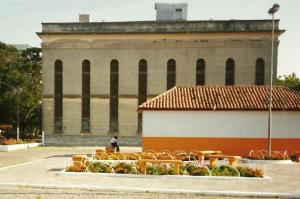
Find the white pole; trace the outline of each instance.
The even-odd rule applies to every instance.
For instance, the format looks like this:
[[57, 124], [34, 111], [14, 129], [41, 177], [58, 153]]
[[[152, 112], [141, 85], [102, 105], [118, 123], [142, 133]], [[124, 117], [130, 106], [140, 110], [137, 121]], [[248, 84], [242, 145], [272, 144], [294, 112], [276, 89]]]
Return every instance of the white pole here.
[[17, 141], [19, 141], [19, 127], [17, 127]]
[[19, 92], [21, 91], [17, 90], [17, 141], [19, 141], [19, 134], [20, 136], [19, 131], [19, 101], [20, 93]]
[[45, 146], [45, 133], [46, 132], [42, 131], [42, 146]]
[[268, 151], [270, 156], [271, 156], [272, 148], [272, 114], [272, 93], [273, 75], [273, 59], [274, 37], [274, 13], [272, 13], [272, 34], [271, 43], [272, 41], [271, 50], [271, 61], [270, 78], [270, 82], [269, 99], [269, 107], [268, 124]]

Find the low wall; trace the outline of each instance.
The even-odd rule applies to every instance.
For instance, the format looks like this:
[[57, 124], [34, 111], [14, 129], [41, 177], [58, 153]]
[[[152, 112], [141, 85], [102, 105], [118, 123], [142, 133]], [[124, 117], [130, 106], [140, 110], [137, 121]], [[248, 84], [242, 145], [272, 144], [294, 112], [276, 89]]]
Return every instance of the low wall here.
[[5, 152], [17, 150], [21, 149], [25, 149], [35, 147], [42, 145], [41, 143], [27, 143], [25, 144], [21, 144], [5, 145], [0, 145], [0, 151], [4, 151]]
[[[202, 138], [196, 137], [192, 138], [190, 137], [186, 138], [182, 137], [143, 137], [143, 150], [153, 150], [158, 151], [167, 150], [171, 151], [182, 150], [188, 151], [199, 150], [218, 150], [222, 151], [225, 155], [239, 155], [244, 157], [248, 157], [250, 150], [268, 150], [268, 139], [264, 138]], [[282, 138], [273, 138], [272, 141], [272, 151], [286, 151], [290, 154], [292, 154], [296, 151], [300, 151], [300, 138], [292, 138], [288, 139]]]
[[[113, 136], [106, 136], [86, 135], [73, 135], [53, 134], [46, 134], [45, 137], [45, 145], [48, 146], [105, 146], [110, 144], [110, 141]], [[121, 146], [141, 146], [141, 138], [140, 134], [135, 136], [118, 136], [118, 144]]]

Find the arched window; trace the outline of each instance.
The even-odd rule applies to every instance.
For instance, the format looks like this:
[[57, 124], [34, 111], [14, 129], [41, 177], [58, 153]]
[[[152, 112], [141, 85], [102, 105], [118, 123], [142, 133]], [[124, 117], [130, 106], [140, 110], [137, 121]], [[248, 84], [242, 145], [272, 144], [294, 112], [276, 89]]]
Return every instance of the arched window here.
[[82, 126], [82, 132], [90, 132], [90, 61], [88, 60], [84, 60], [82, 63]]
[[63, 130], [63, 62], [60, 60], [56, 60], [54, 64], [54, 128], [55, 132], [62, 132]]
[[264, 85], [264, 77], [265, 73], [264, 75], [265, 71], [264, 60], [262, 58], [258, 58], [256, 61], [256, 65], [255, 80], [255, 85]]
[[111, 61], [110, 66], [110, 132], [118, 132], [118, 92], [119, 74], [119, 62], [115, 59]]
[[176, 85], [176, 61], [173, 59], [169, 59], [167, 63], [167, 90], [168, 90]]
[[226, 70], [225, 81], [225, 85], [234, 85], [234, 73], [235, 63], [233, 59], [232, 58], [228, 58], [230, 59], [227, 59], [226, 64]]
[[204, 85], [205, 83], [205, 63], [204, 59], [198, 59], [196, 63], [196, 85]]
[[[140, 105], [146, 101], [147, 99], [147, 61], [144, 59], [143, 59], [139, 61], [139, 67], [138, 84], [138, 105]], [[138, 113], [138, 128], [137, 132], [142, 132], [142, 113]]]

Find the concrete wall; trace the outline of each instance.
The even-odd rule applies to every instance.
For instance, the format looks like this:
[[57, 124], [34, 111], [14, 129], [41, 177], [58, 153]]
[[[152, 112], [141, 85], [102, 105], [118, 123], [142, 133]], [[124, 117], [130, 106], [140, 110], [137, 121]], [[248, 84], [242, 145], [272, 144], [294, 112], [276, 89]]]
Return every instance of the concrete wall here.
[[[209, 137], [232, 138], [266, 138], [268, 135], [268, 112], [264, 111], [259, 112], [257, 111], [179, 111], [143, 111], [143, 137]], [[272, 112], [272, 138], [300, 138], [300, 112]]]
[[[157, 151], [166, 150], [172, 151], [179, 150], [191, 151], [198, 150], [219, 150], [228, 155], [240, 155], [246, 158], [251, 150], [268, 150], [269, 143], [267, 125], [267, 112], [234, 112], [229, 111], [225, 112], [217, 111], [213, 112], [209, 111], [204, 111], [198, 112], [194, 111], [186, 112], [169, 112], [157, 111], [153, 112], [147, 111], [143, 111], [143, 137], [142, 141], [143, 150], [153, 150]], [[274, 151], [286, 151], [291, 154], [300, 150], [300, 112], [283, 112], [273, 112], [271, 148]]]
[[[87, 134], [100, 135], [102, 136], [110, 134], [109, 129], [109, 98], [91, 98], [91, 102], [90, 104], [91, 108], [90, 121], [91, 132]], [[119, 98], [119, 135], [124, 136], [135, 136], [137, 133], [137, 98]], [[77, 135], [81, 134], [81, 98], [63, 98], [63, 134], [68, 135]], [[48, 134], [54, 133], [54, 100], [48, 98], [44, 100], [44, 117], [45, 129]]]
[[[45, 145], [48, 146], [102, 146], [106, 146], [110, 145], [110, 141], [112, 137], [112, 135], [108, 135], [104, 136], [86, 134], [82, 135], [66, 135], [63, 133], [58, 133], [56, 134], [46, 134], [45, 137]], [[122, 146], [141, 146], [141, 137], [142, 136], [139, 135], [135, 136], [118, 136], [118, 143], [122, 150]]]
[[43, 36], [43, 55], [44, 111], [44, 122], [45, 130], [50, 134], [54, 132], [54, 106], [53, 102], [54, 92], [54, 61], [60, 59], [63, 63], [63, 117], [64, 135], [79, 135], [81, 130], [81, 123], [82, 61], [87, 58], [91, 64], [91, 135], [109, 135], [109, 125], [110, 64], [113, 58], [119, 60], [119, 134], [125, 136], [134, 136], [137, 132], [137, 113], [138, 75], [138, 63], [140, 59], [146, 59], [148, 64], [148, 96], [152, 97], [166, 91], [167, 61], [172, 58], [176, 60], [176, 85], [194, 85], [196, 81], [196, 61], [200, 58], [204, 59], [206, 64], [205, 79], [205, 85], [225, 85], [225, 60], [232, 57], [235, 61], [235, 84], [255, 84], [255, 63], [257, 58], [263, 58], [265, 62], [265, 82], [269, 82], [270, 51], [270, 39], [269, 34], [259, 33], [233, 33], [227, 34], [223, 33], [213, 34], [191, 33], [189, 34], [127, 34], [87, 35], [83, 34], [73, 35], [53, 35]]
[[[157, 3], [155, 4], [156, 14], [156, 20], [158, 21], [183, 20], [187, 20], [187, 3], [181, 3], [173, 4], [175, 3], [170, 4], [164, 3]], [[176, 10], [179, 9], [178, 11]]]
[[148, 64], [148, 95], [157, 95], [166, 90], [167, 61], [172, 58], [176, 60], [176, 80], [178, 85], [191, 85], [195, 84], [196, 79], [196, 61], [200, 58], [204, 58], [206, 65], [206, 85], [221, 84], [225, 84], [225, 63], [228, 58], [233, 58], [235, 61], [235, 76], [236, 84], [255, 84], [255, 67], [256, 59], [263, 58], [265, 62], [265, 82], [269, 82], [270, 54], [270, 41], [266, 38], [261, 38], [257, 40], [246, 39], [242, 40], [206, 40], [182, 39], [178, 38], [178, 40], [172, 38], [167, 40], [150, 40], [120, 41], [118, 42], [110, 40], [89, 42], [76, 41], [61, 41], [48, 45], [43, 48], [44, 58], [43, 69], [44, 95], [54, 95], [54, 64], [55, 60], [59, 59], [63, 61], [63, 91], [64, 95], [81, 96], [81, 64], [84, 59], [90, 60], [91, 64], [91, 95], [109, 95], [110, 61], [116, 58], [119, 62], [119, 95], [137, 95], [138, 91], [138, 63], [140, 59], [146, 59]]
[[[116, 33], [118, 34], [123, 33], [184, 33], [204, 32], [208, 33], [225, 32], [240, 32], [238, 33], [247, 32], [266, 32], [270, 33], [272, 29], [272, 20], [215, 20], [199, 21], [195, 20], [196, 21], [141, 21], [119, 22], [104, 22], [82, 23], [42, 23], [42, 33], [37, 33], [41, 36], [50, 33], [71, 33]], [[277, 32], [279, 29], [279, 20], [275, 20], [275, 31]]]

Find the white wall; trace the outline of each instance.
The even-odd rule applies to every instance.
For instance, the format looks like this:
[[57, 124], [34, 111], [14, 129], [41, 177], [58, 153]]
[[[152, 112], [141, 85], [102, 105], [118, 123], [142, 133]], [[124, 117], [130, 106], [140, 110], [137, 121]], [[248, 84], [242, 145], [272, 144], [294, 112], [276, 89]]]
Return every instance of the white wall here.
[[[143, 111], [143, 136], [146, 137], [217, 137], [224, 138], [228, 137], [253, 138], [262, 138], [267, 137], [268, 116], [268, 112], [258, 111]], [[273, 117], [272, 134], [272, 138], [300, 138], [300, 112], [281, 112], [272, 112]]]

